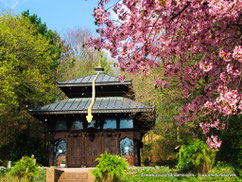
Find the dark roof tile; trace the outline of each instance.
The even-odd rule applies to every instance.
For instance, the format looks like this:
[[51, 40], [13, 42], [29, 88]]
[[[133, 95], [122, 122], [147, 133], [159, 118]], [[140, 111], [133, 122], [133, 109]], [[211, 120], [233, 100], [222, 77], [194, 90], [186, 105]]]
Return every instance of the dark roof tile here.
[[[97, 97], [92, 109], [92, 113], [116, 113], [137, 112], [149, 112], [153, 111], [154, 108], [151, 106], [137, 102], [134, 101], [127, 98], [121, 97]], [[63, 114], [67, 113], [71, 114], [80, 113], [87, 113], [88, 108], [91, 102], [91, 98], [77, 98], [73, 99], [69, 99], [54, 103], [40, 107], [37, 107], [29, 111], [33, 114]]]

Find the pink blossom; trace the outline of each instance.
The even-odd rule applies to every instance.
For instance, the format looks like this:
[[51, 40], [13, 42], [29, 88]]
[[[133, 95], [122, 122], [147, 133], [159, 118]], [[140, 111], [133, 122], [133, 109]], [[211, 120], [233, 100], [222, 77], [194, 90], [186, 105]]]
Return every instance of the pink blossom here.
[[236, 46], [233, 52], [233, 56], [232, 54], [233, 59], [238, 60], [241, 64], [242, 62], [242, 49], [240, 45], [238, 46]]
[[[222, 123], [217, 121], [218, 118], [231, 115], [242, 114], [241, 97], [242, 99], [240, 86], [242, 55], [241, 40], [237, 37], [241, 37], [241, 32], [236, 25], [240, 26], [241, 10], [241, 1], [215, 0], [206, 1], [190, 0], [168, 0], [163, 3], [159, 0], [149, 1], [124, 0], [113, 5], [113, 16], [110, 17], [111, 9], [106, 8], [110, 0], [98, 0], [98, 8], [95, 9], [94, 15], [99, 31], [100, 37], [92, 38], [88, 41], [88, 45], [92, 46], [98, 49], [105, 48], [110, 51], [112, 57], [117, 59], [119, 63], [119, 68], [124, 70], [129, 73], [135, 73], [142, 72], [142, 76], [148, 75], [151, 69], [159, 67], [163, 70], [163, 78], [176, 77], [179, 82], [179, 86], [183, 93], [185, 98], [191, 98], [189, 93], [200, 93], [188, 103], [181, 107], [178, 115], [174, 117], [180, 125], [194, 120], [198, 113], [204, 112], [211, 121], [200, 125], [206, 133], [211, 131], [211, 128], [219, 130], [225, 127]], [[213, 137], [208, 139], [207, 143], [213, 148], [214, 146], [218, 147], [222, 144], [216, 140], [218, 139]], [[157, 80], [155, 86], [167, 87], [168, 83], [164, 80]], [[117, 17], [113, 22], [112, 17]]]
[[183, 91], [184, 98], [189, 98], [189, 92], [186, 90]]
[[201, 121], [200, 126], [202, 129], [204, 134], [206, 134], [210, 132], [210, 128], [213, 128], [217, 130], [224, 130], [226, 125], [219, 122], [221, 121], [218, 119], [215, 121], [210, 123], [206, 122], [207, 123], [202, 122]]
[[213, 67], [211, 62], [208, 63], [206, 60], [205, 62], [201, 62], [200, 65], [200, 69], [201, 69], [205, 72], [210, 72], [208, 71], [212, 70]]
[[213, 106], [212, 102], [208, 101], [204, 104], [204, 108], [205, 107], [209, 109], [212, 109], [213, 107]]
[[121, 83], [124, 83], [124, 76], [120, 74], [119, 73], [118, 77]]
[[226, 73], [224, 72], [223, 71], [220, 75], [220, 79], [224, 82], [226, 82]]
[[99, 16], [103, 14], [104, 13], [104, 9], [101, 5], [101, 7], [97, 8], [94, 10], [97, 16], [98, 15]]
[[226, 71], [230, 74], [234, 73], [233, 72], [233, 67], [231, 63], [229, 63], [229, 65], [228, 63], [226, 68], [227, 70]]
[[218, 137], [217, 136], [213, 136], [213, 135], [210, 137], [212, 138], [208, 137], [206, 142], [208, 145], [210, 149], [215, 149], [220, 148], [220, 147], [222, 143], [222, 142], [220, 139], [218, 142]]
[[202, 122], [201, 121], [200, 126], [202, 129], [204, 134], [205, 134], [209, 133], [210, 129], [210, 125], [208, 123], [204, 123]]
[[227, 53], [225, 52], [221, 49], [219, 52], [219, 56], [223, 59], [225, 60], [223, 61], [230, 62], [231, 60], [231, 53]]
[[156, 80], [155, 84], [154, 85], [156, 88], [159, 84], [162, 88], [168, 88], [170, 84], [167, 82], [163, 80]]

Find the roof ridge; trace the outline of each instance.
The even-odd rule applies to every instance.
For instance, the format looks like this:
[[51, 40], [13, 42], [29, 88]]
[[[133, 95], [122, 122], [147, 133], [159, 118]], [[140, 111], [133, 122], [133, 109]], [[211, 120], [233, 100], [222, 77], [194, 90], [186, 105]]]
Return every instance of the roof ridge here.
[[[58, 81], [57, 84], [60, 85], [75, 84], [73, 85], [78, 84], [91, 84], [93, 79], [96, 74], [96, 73], [88, 75], [81, 77], [65, 81]], [[118, 78], [118, 76], [116, 76], [104, 73], [102, 73], [97, 77], [101, 80], [98, 81], [98, 83], [116, 83], [120, 82]], [[129, 79], [124, 79], [124, 82], [131, 82], [131, 80]]]

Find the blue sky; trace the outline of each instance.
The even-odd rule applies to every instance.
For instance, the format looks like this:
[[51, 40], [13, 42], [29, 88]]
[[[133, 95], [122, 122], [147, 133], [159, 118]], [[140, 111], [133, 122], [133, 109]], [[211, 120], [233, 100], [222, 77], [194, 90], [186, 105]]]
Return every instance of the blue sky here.
[[61, 35], [69, 28], [73, 28], [77, 27], [86, 28], [90, 29], [93, 34], [95, 34], [95, 30], [96, 28], [94, 24], [94, 19], [92, 15], [93, 13], [93, 8], [97, 6], [97, 0], [87, 0], [89, 1], [81, 0], [0, 0], [0, 13], [4, 10], [13, 10], [13, 14], [19, 14], [29, 8], [30, 14], [37, 14], [41, 18], [42, 22], [46, 22], [48, 28], [55, 30]]

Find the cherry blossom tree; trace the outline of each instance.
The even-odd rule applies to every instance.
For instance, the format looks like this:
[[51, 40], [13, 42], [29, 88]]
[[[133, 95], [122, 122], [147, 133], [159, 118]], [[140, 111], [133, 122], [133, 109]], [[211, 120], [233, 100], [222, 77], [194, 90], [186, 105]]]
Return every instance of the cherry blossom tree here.
[[[153, 67], [163, 67], [164, 71], [162, 77], [168, 78], [176, 76], [184, 95], [190, 102], [180, 108], [179, 115], [174, 116], [177, 120], [179, 125], [185, 124], [190, 121], [193, 121], [200, 112], [206, 115], [206, 121], [201, 121], [200, 126], [208, 137], [207, 143], [211, 149], [219, 148], [222, 142], [209, 131], [214, 130], [220, 130], [225, 128], [224, 118], [230, 115], [238, 115], [242, 113], [241, 75], [242, 63], [242, 49], [241, 45], [242, 21], [241, 16], [242, 0], [149, 0], [124, 0], [113, 3], [113, 1], [107, 0], [99, 0], [97, 8], [94, 9], [95, 22], [98, 27], [97, 31], [100, 36], [89, 40], [88, 44], [98, 49], [106, 49], [110, 51], [113, 58], [118, 60], [120, 69], [130, 73], [142, 72], [143, 76], [147, 75]], [[155, 85], [160, 85], [164, 87], [170, 86], [165, 80], [157, 78]], [[198, 90], [200, 90], [199, 94], [192, 94]]]

